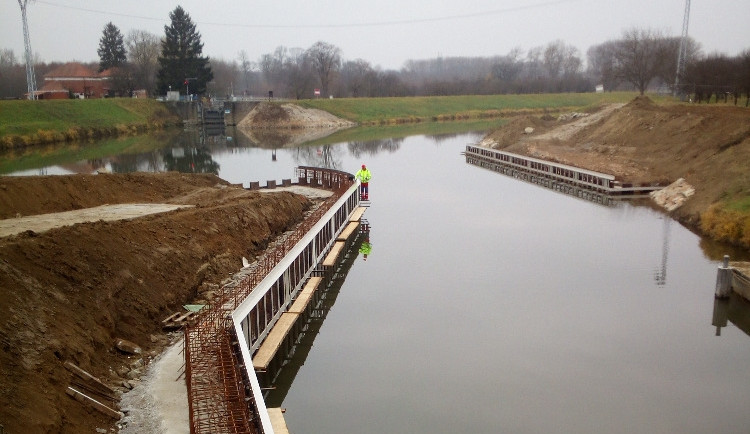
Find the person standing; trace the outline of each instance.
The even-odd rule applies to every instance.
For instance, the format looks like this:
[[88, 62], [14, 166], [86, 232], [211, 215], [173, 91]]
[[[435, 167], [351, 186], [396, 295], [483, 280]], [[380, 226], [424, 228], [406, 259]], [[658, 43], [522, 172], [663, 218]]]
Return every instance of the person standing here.
[[361, 187], [360, 191], [361, 195], [361, 200], [368, 200], [369, 194], [369, 182], [372, 176], [370, 171], [367, 168], [365, 164], [362, 164], [361, 169], [355, 174], [355, 178], [360, 179]]

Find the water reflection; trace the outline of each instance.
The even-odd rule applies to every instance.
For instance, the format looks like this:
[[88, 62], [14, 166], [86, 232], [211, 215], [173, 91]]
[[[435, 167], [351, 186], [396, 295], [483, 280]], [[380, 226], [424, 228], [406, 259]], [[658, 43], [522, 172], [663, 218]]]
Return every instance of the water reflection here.
[[721, 336], [722, 328], [727, 327], [729, 321], [750, 337], [750, 301], [743, 298], [735, 292], [731, 292], [729, 297], [725, 299], [715, 299], [713, 311], [712, 324], [715, 328], [715, 336]]
[[383, 152], [393, 153], [399, 150], [403, 142], [403, 138], [388, 138], [390, 139], [385, 139], [365, 141], [360, 141], [348, 142], [347, 147], [350, 154], [356, 158], [360, 158], [364, 156], [373, 156]]
[[305, 310], [296, 320], [294, 326], [282, 343], [273, 360], [269, 363], [267, 371], [260, 374], [261, 387], [265, 389], [264, 400], [267, 407], [272, 408], [280, 407], [288, 393], [300, 369], [304, 364], [313, 346], [315, 339], [318, 335], [327, 315], [334, 305], [349, 272], [357, 257], [361, 256], [363, 246], [368, 242], [370, 234], [370, 226], [366, 219], [362, 219], [359, 231], [347, 241], [347, 245], [333, 267], [325, 273], [322, 280]]

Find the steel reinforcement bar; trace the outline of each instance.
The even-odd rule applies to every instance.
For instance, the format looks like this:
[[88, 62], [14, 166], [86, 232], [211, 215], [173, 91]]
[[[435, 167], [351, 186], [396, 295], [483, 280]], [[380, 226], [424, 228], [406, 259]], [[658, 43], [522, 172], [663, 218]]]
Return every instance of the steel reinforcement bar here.
[[[267, 252], [254, 264], [254, 268], [237, 284], [226, 285], [218, 291], [212, 305], [202, 311], [195, 324], [185, 330], [186, 377], [191, 434], [206, 433], [268, 433], [272, 431], [250, 359], [247, 355], [247, 346], [240, 343], [245, 338], [238, 335], [232, 315], [237, 308], [307, 234], [325, 217], [333, 212], [332, 220], [336, 226], [344, 224], [345, 219], [341, 210], [332, 210], [334, 206], [344, 204], [343, 209], [350, 210], [359, 203], [356, 182], [351, 174], [330, 169], [299, 167], [297, 171], [300, 185], [329, 189], [335, 192], [281, 242]], [[294, 262], [297, 272], [287, 273], [281, 285], [272, 286], [256, 297], [261, 301], [256, 308], [257, 340], [266, 335], [294, 294], [290, 285], [296, 280], [301, 285], [300, 264], [311, 266], [316, 265], [304, 258]], [[335, 235], [331, 233], [318, 240], [323, 241], [330, 236], [335, 240]]]

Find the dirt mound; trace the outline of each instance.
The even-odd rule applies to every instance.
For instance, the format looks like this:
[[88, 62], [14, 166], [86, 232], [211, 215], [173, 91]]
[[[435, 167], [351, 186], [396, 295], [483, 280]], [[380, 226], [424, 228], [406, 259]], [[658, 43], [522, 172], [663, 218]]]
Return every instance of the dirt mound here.
[[172, 172], [163, 174], [142, 173], [118, 174], [80, 175], [76, 177], [59, 176], [11, 177], [0, 177], [0, 218], [6, 218], [80, 209], [106, 204], [141, 202], [164, 202], [202, 187], [229, 186], [227, 182], [213, 175], [199, 174], [191, 175]]
[[486, 143], [486, 146], [496, 149], [506, 149], [521, 141], [530, 134], [525, 132], [527, 128], [533, 128], [532, 134], [539, 134], [548, 131], [557, 125], [555, 118], [549, 116], [543, 117], [525, 115], [517, 117], [511, 119], [499, 129], [491, 133], [487, 138], [491, 140]]
[[[262, 252], [270, 241], [299, 221], [311, 204], [307, 198], [287, 192], [264, 194], [231, 186], [213, 175], [135, 174], [131, 175], [86, 175], [1, 179], [0, 200], [4, 214], [52, 212], [108, 203], [156, 201], [191, 204], [195, 207], [125, 221], [84, 223], [43, 232], [0, 238], [0, 361], [0, 422], [8, 433], [93, 432], [95, 427], [108, 428], [113, 422], [64, 394], [72, 376], [62, 365], [69, 360], [115, 387], [125, 385], [164, 342], [160, 321], [186, 304], [206, 301], [223, 280], [241, 268], [243, 256], [251, 259]], [[143, 359], [117, 351], [112, 343], [117, 337], [131, 341], [143, 347]]]
[[[750, 191], [750, 179], [747, 174], [750, 160], [750, 109], [726, 105], [656, 104], [647, 97], [637, 97], [625, 106], [604, 112], [595, 122], [591, 122], [593, 114], [586, 118], [587, 122], [571, 132], [568, 127], [577, 121], [560, 123], [553, 129], [537, 131], [529, 135], [518, 136], [519, 123], [512, 122], [489, 134], [488, 139], [497, 139], [501, 149], [611, 174], [626, 182], [670, 182], [683, 178], [696, 189], [695, 195], [674, 213], [677, 217], [692, 226], [697, 225], [701, 214], [713, 203], [729, 195]], [[515, 128], [514, 132], [506, 132], [508, 127]]]
[[261, 102], [248, 113], [237, 125], [240, 129], [265, 129], [269, 128], [284, 129], [325, 128], [347, 128], [355, 125], [354, 123], [337, 117], [327, 112], [321, 110], [304, 108], [293, 104], [279, 104], [267, 102]]
[[639, 95], [628, 103], [625, 107], [630, 109], [645, 110], [652, 109], [656, 109], [657, 105], [646, 95]]

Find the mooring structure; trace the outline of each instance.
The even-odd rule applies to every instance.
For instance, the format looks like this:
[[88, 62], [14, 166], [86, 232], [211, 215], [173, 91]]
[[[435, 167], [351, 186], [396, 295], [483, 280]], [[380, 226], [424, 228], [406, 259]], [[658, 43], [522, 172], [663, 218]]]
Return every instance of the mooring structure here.
[[262, 390], [255, 372], [253, 357], [276, 326], [287, 327], [293, 317], [287, 316], [296, 301], [307, 297], [305, 291], [318, 282], [326, 263], [343, 249], [346, 238], [357, 229], [364, 210], [360, 205], [359, 184], [350, 173], [330, 169], [299, 167], [297, 171], [299, 185], [330, 189], [334, 193], [281, 242], [258, 260], [240, 282], [222, 287], [213, 303], [185, 333], [185, 374], [188, 392], [191, 433], [275, 433], [272, 417], [263, 400]]
[[516, 179], [541, 186], [565, 194], [607, 205], [614, 199], [626, 199], [646, 196], [651, 192], [665, 187], [657, 183], [634, 184], [621, 182], [612, 175], [499, 150], [473, 145], [467, 145], [464, 153], [467, 163], [491, 170]]

